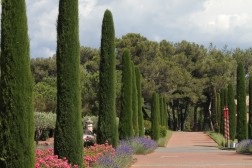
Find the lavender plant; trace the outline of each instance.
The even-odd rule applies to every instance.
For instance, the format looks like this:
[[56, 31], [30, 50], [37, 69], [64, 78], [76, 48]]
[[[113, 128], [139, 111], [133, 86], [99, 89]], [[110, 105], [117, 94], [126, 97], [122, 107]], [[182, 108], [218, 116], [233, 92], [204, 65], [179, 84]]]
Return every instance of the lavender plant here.
[[250, 139], [246, 140], [242, 140], [239, 144], [238, 142], [236, 149], [236, 152], [241, 153], [251, 153], [252, 155], [252, 140]]

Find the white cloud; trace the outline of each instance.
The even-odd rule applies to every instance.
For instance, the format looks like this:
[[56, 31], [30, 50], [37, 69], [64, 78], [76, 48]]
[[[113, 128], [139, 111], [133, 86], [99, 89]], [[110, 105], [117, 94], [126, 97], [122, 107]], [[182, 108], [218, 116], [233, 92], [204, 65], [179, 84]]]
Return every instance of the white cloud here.
[[[170, 41], [177, 42], [183, 40], [192, 41], [201, 44], [207, 45], [211, 42], [221, 48], [226, 44], [230, 47], [239, 47], [244, 48], [251, 47], [252, 39], [252, 12], [251, 8], [252, 4], [252, 0], [161, 0], [79, 0], [80, 44], [93, 47], [99, 47], [100, 43], [102, 16], [106, 9], [111, 10], [113, 14], [116, 34], [117, 38], [131, 32], [138, 33], [152, 40], [158, 40], [166, 39]], [[55, 53], [56, 47], [56, 23], [58, 12], [58, 6], [59, 0], [27, 0], [27, 11], [29, 27], [29, 34], [31, 42], [31, 57], [47, 57]]]

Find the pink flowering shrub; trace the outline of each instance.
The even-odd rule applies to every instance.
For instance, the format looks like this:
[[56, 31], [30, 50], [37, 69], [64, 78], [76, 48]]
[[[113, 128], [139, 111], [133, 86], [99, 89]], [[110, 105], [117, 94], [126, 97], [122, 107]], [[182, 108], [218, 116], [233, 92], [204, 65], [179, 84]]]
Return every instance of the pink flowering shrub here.
[[36, 152], [36, 162], [35, 167], [38, 168], [78, 168], [78, 166], [77, 165], [71, 166], [73, 165], [69, 164], [67, 159], [65, 158], [61, 159], [56, 155], [54, 155], [53, 148], [51, 148], [47, 150], [39, 150], [39, 148]]
[[[54, 151], [53, 148], [49, 148], [51, 149], [39, 150], [39, 148], [36, 152], [36, 163], [35, 167], [38, 168], [78, 168], [78, 166], [77, 165], [71, 166], [73, 165], [69, 164], [67, 159], [65, 158], [61, 159], [56, 155], [54, 155]], [[109, 156], [113, 157], [115, 154], [115, 149], [110, 144], [109, 146], [107, 142], [104, 144], [100, 144], [102, 145], [95, 144], [92, 146], [91, 146], [84, 148], [84, 155], [83, 159], [84, 165], [85, 168], [90, 168], [90, 166], [96, 163], [96, 162], [100, 157]]]
[[102, 145], [95, 144], [86, 148], [84, 148], [84, 165], [86, 168], [90, 168], [91, 165], [95, 164], [97, 160], [101, 157], [106, 156], [114, 156], [115, 154], [115, 149], [111, 146], [113, 145], [108, 145], [108, 142], [104, 143], [106, 144], [100, 144]]

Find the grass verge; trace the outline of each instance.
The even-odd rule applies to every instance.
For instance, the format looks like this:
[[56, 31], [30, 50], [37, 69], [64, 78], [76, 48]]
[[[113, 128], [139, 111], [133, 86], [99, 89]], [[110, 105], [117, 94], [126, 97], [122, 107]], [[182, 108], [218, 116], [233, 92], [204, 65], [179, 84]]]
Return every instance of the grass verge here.
[[207, 132], [206, 132], [209, 137], [211, 138], [218, 144], [218, 148], [223, 148], [225, 143], [225, 139], [223, 135], [222, 134], [211, 131]]

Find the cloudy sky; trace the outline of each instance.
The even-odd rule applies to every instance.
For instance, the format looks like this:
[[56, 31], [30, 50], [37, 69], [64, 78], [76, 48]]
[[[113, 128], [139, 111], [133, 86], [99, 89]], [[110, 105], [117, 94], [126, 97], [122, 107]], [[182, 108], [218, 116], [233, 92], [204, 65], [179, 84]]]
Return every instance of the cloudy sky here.
[[[244, 49], [252, 46], [252, 0], [79, 0], [80, 43], [83, 46], [95, 47], [98, 48], [100, 44], [101, 28], [102, 19], [104, 11], [108, 8], [113, 13], [116, 37], [120, 37], [128, 33], [139, 33], [151, 40], [159, 41], [163, 39], [173, 42], [178, 42], [185, 40], [208, 46], [211, 42], [219, 48], [223, 48], [226, 44], [229, 49], [239, 47]], [[56, 23], [58, 12], [58, 6], [59, 0], [26, 0], [31, 52], [31, 57], [48, 57], [54, 55], [56, 48]]]

